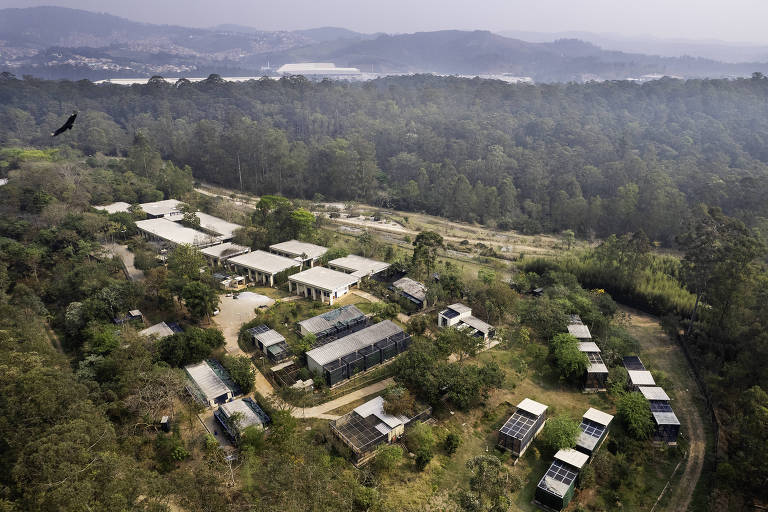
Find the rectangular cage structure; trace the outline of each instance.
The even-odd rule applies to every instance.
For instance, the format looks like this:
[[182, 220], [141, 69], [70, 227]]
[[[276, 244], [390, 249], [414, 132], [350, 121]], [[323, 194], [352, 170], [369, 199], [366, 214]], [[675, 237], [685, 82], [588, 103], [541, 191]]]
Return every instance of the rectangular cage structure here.
[[657, 401], [655, 400], [650, 402], [650, 407], [653, 417], [655, 425], [655, 429], [653, 435], [653, 440], [659, 442], [675, 445], [680, 431], [680, 423], [669, 403], [665, 401]]
[[329, 386], [332, 386], [348, 378], [348, 368], [347, 364], [339, 360], [326, 364], [323, 368], [324, 377]]
[[392, 340], [387, 339], [378, 342], [373, 345], [377, 348], [381, 351], [382, 362], [388, 360], [396, 356], [398, 353], [396, 342]]
[[346, 363], [348, 367], [348, 374], [349, 378], [361, 372], [366, 370], [365, 363], [365, 358], [358, 353], [354, 353], [348, 355], [341, 358], [342, 362]]
[[404, 332], [397, 334], [394, 338], [397, 348], [398, 353], [404, 352], [410, 346], [411, 342], [411, 336]]
[[381, 363], [382, 359], [380, 349], [374, 346], [370, 346], [362, 349], [357, 352], [362, 356], [363, 356], [366, 370], [371, 368]]
[[623, 365], [627, 371], [646, 371], [646, 368], [638, 356], [624, 356], [623, 359]]
[[583, 418], [579, 428], [579, 434], [575, 449], [587, 455], [591, 456], [599, 447], [607, 435], [608, 429], [606, 426], [585, 418]]
[[[520, 404], [516, 410], [499, 430], [497, 443], [500, 448], [511, 451], [514, 456], [521, 457], [534, 438], [541, 430], [546, 420], [546, 406], [526, 399]], [[534, 410], [526, 410], [523, 406], [527, 401], [541, 407]]]
[[560, 510], [566, 507], [571, 500], [575, 490], [575, 484], [579, 470], [572, 466], [556, 459], [552, 463], [545, 474], [539, 482], [535, 492], [535, 500], [545, 506], [555, 510]]

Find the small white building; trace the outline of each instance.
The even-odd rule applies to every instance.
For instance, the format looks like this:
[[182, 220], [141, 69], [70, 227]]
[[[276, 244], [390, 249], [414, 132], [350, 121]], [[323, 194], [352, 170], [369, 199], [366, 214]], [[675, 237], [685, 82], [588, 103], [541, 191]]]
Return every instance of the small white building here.
[[333, 63], [309, 62], [303, 62], [301, 63], [291, 63], [285, 64], [276, 70], [278, 74], [285, 76], [301, 75], [309, 78], [359, 78], [362, 72], [357, 68], [342, 68], [338, 67]]
[[94, 206], [95, 209], [107, 212], [108, 214], [121, 213], [125, 213], [129, 211], [130, 204], [126, 202], [115, 202], [110, 204], [99, 206]]
[[293, 268], [300, 267], [300, 262], [294, 259], [288, 258], [260, 250], [255, 251], [230, 258], [226, 261], [227, 266], [236, 268], [248, 275], [249, 280], [269, 286], [275, 286], [274, 280], [275, 275]]
[[358, 278], [345, 273], [322, 267], [314, 267], [302, 272], [289, 276], [289, 291], [316, 300], [327, 302], [332, 305], [334, 301], [348, 293], [351, 286], [357, 284]]
[[229, 242], [223, 243], [207, 247], [201, 250], [201, 252], [213, 267], [222, 265], [227, 259], [250, 252], [250, 248]]
[[220, 238], [184, 226], [164, 218], [150, 218], [152, 219], [140, 220], [135, 223], [137, 227], [144, 237], [151, 240], [157, 240], [169, 243], [175, 245], [189, 244], [200, 248], [218, 244], [222, 241]]
[[291, 240], [282, 243], [274, 244], [269, 247], [270, 251], [276, 254], [295, 259], [299, 258], [302, 262], [302, 267], [306, 266], [311, 267], [329, 250], [325, 247], [309, 243], [295, 240]]
[[192, 388], [188, 388], [193, 395], [199, 398], [206, 403], [210, 407], [230, 401], [233, 397], [232, 391], [224, 382], [213, 370], [206, 361], [200, 363], [186, 366], [185, 370], [191, 380]]
[[328, 262], [328, 266], [332, 269], [352, 275], [359, 279], [372, 276], [385, 270], [391, 266], [387, 263], [355, 255], [351, 255], [344, 257], [335, 259]]
[[461, 330], [469, 330], [469, 334], [473, 336], [483, 337], [483, 339], [487, 340], [495, 335], [495, 328], [489, 324], [473, 316], [471, 308], [460, 303], [456, 303], [449, 306], [438, 314], [438, 326], [443, 328], [452, 327]]
[[161, 322], [138, 332], [139, 335], [146, 337], [154, 337], [158, 339], [173, 335], [176, 332], [165, 322]]

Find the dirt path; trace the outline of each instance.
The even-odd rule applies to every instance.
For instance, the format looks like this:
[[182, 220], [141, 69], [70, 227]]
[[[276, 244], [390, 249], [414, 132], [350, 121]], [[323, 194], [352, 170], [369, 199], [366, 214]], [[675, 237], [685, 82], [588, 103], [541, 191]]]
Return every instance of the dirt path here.
[[695, 489], [703, 469], [706, 447], [706, 438], [701, 405], [703, 400], [680, 347], [668, 338], [661, 328], [657, 318], [634, 309], [622, 307], [630, 316], [629, 332], [640, 342], [643, 352], [654, 367], [665, 372], [673, 383], [674, 400], [672, 405], [681, 423], [681, 435], [685, 435], [689, 442], [689, 450], [680, 480], [670, 489], [670, 498], [663, 510], [683, 512], [689, 509]]
[[110, 252], [121, 259], [122, 261], [128, 278], [133, 281], [139, 281], [144, 279], [144, 272], [134, 266], [134, 254], [129, 250], [127, 246], [113, 243], [110, 243], [103, 246], [110, 251]]

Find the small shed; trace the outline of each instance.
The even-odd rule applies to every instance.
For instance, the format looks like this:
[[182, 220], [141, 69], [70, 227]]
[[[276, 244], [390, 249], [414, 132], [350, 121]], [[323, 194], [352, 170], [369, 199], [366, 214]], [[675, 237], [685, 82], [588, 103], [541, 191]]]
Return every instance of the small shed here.
[[266, 325], [264, 324], [248, 329], [248, 332], [254, 345], [266, 355], [272, 362], [277, 363], [281, 362], [291, 356], [284, 336]]
[[511, 451], [516, 457], [522, 456], [525, 451], [535, 437], [543, 428], [546, 418], [546, 411], [548, 406], [527, 398], [518, 404], [516, 410], [505, 423], [499, 431], [497, 444], [500, 448]]
[[595, 342], [580, 342], [578, 345], [579, 350], [587, 355], [589, 362], [585, 378], [585, 391], [606, 391], [606, 384], [609, 372], [600, 354], [601, 351]]
[[538, 484], [535, 493], [535, 501], [544, 506], [556, 510], [561, 510], [569, 504], [574, 494], [577, 477], [581, 469], [587, 462], [589, 457], [581, 452], [571, 449], [558, 451], [555, 455], [554, 460], [547, 471]]
[[579, 429], [580, 430], [575, 449], [591, 457], [599, 448], [608, 434], [608, 428], [613, 418], [613, 416], [593, 408], [590, 408], [583, 416]]

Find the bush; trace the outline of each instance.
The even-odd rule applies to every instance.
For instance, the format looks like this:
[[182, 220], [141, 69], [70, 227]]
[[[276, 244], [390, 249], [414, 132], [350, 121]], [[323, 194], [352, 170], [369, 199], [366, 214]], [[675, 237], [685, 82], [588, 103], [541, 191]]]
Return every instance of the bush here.
[[436, 440], [432, 428], [428, 425], [422, 422], [418, 422], [406, 432], [405, 440], [407, 448], [412, 452], [416, 454], [419, 449], [426, 449], [431, 452], [436, 444]]
[[433, 458], [433, 452], [431, 448], [425, 447], [421, 447], [414, 452], [416, 456], [415, 461], [416, 467], [422, 472]]
[[444, 441], [444, 448], [446, 452], [449, 456], [454, 454], [457, 450], [461, 443], [461, 439], [459, 435], [451, 432], [446, 437]]
[[559, 415], [552, 418], [548, 419], [542, 432], [542, 441], [548, 448], [555, 452], [562, 449], [574, 448], [579, 431], [579, 423], [566, 415]]
[[631, 436], [638, 440], [646, 439], [650, 436], [654, 429], [654, 423], [650, 408], [648, 403], [641, 393], [637, 392], [631, 392], [623, 395], [619, 400], [617, 408], [618, 414], [622, 420]]
[[158, 343], [158, 357], [172, 366], [180, 367], [199, 362], [209, 357], [213, 350], [223, 346], [225, 341], [221, 332], [216, 329], [203, 329], [195, 327], [190, 327], [184, 332], [175, 334], [162, 339]]
[[374, 462], [374, 466], [379, 473], [388, 473], [394, 469], [400, 462], [403, 456], [403, 451], [401, 446], [397, 445], [383, 445], [378, 448]]
[[255, 372], [248, 357], [242, 356], [233, 356], [225, 355], [222, 360], [222, 364], [229, 374], [234, 382], [240, 387], [242, 394], [248, 394], [253, 390], [255, 382]]

